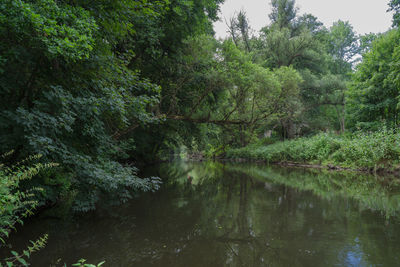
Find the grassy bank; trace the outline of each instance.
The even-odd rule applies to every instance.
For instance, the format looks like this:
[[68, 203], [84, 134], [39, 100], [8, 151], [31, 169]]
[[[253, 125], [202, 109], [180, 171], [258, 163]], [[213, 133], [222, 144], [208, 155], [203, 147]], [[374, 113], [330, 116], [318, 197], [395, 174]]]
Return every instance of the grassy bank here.
[[359, 133], [339, 136], [330, 134], [321, 134], [308, 138], [303, 138], [275, 143], [270, 145], [256, 144], [252, 144], [242, 148], [227, 150], [227, 158], [236, 159], [240, 158], [254, 160], [264, 160], [270, 163], [289, 162], [324, 165], [327, 166], [331, 165], [346, 168], [369, 170], [385, 170], [389, 171], [399, 168], [400, 156], [400, 133], [396, 133], [389, 131], [382, 131], [373, 133]]

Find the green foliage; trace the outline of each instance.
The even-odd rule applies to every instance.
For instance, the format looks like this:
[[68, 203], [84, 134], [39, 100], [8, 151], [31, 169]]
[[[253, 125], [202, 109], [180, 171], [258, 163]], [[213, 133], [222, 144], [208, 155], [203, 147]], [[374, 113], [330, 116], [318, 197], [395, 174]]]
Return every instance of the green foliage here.
[[[18, 57], [24, 47], [30, 52], [43, 51], [48, 58], [55, 58], [60, 57], [64, 59], [73, 61], [88, 58], [90, 53], [93, 49], [94, 43], [94, 36], [97, 26], [93, 18], [91, 18], [89, 12], [80, 7], [71, 6], [51, 0], [47, 0], [34, 3], [26, 1], [5, 0], [0, 5], [0, 36], [18, 36], [18, 40], [11, 40], [19, 43], [21, 46], [15, 46], [6, 52], [5, 57]], [[1, 50], [5, 49], [8, 42], [2, 42]]]
[[7, 267], [18, 266], [28, 266], [30, 265], [28, 261], [32, 253], [36, 252], [44, 248], [47, 242], [48, 236], [46, 233], [45, 235], [41, 237], [34, 241], [30, 241], [31, 244], [26, 247], [28, 248], [21, 253], [19, 253], [15, 251], [11, 251], [12, 256], [9, 257], [5, 259], [0, 262], [0, 267], [7, 266]]
[[250, 26], [249, 21], [245, 12], [246, 11], [241, 10], [238, 14], [237, 16], [237, 20], [235, 24], [235, 25], [239, 31], [243, 41], [245, 49], [249, 52], [251, 51], [250, 40], [250, 33], [251, 29]]
[[376, 170], [380, 168], [390, 169], [391, 168], [397, 168], [400, 160], [400, 151], [399, 147], [400, 141], [400, 134], [390, 131], [382, 131], [366, 134], [362, 132], [347, 136], [339, 136], [327, 134], [320, 134], [310, 138], [299, 138], [299, 139], [276, 143], [271, 145], [263, 146], [259, 144], [250, 145], [243, 148], [228, 150], [227, 157], [232, 158], [244, 158], [258, 160], [264, 160], [270, 162], [283, 162], [312, 163], [327, 165], [332, 164], [337, 166], [371, 170]]
[[400, 24], [400, 1], [398, 0], [390, 0], [389, 5], [389, 10], [387, 11], [391, 11], [394, 12], [393, 17], [393, 26], [399, 26]]
[[102, 266], [105, 262], [106, 261], [103, 261], [97, 264], [97, 265], [85, 263], [87, 261], [84, 259], [80, 259], [77, 263], [73, 264], [72, 265], [72, 266], [85, 267], [98, 267]]
[[261, 36], [259, 53], [266, 59], [266, 66], [273, 68], [283, 66], [289, 66], [298, 64], [302, 61], [307, 61], [313, 59], [316, 55], [312, 52], [317, 49], [317, 45], [316, 41], [312, 36], [308, 29], [304, 29], [298, 34], [292, 37], [292, 31], [288, 28], [282, 28], [280, 29], [272, 26], [264, 31]]
[[[32, 188], [26, 191], [22, 191], [20, 184], [26, 180], [30, 180], [41, 172], [58, 167], [59, 165], [55, 163], [50, 163], [44, 164], [36, 161], [42, 158], [42, 155], [33, 155], [11, 166], [0, 163], [0, 248], [6, 245], [6, 241], [12, 230], [16, 230], [16, 223], [23, 224], [23, 219], [34, 214], [34, 210], [38, 205], [37, 194], [41, 192], [43, 188]], [[21, 253], [11, 250], [11, 256], [0, 260], [0, 267], [5, 266], [29, 266], [29, 259], [32, 254], [42, 249], [46, 246], [48, 235], [46, 234], [31, 242]], [[100, 266], [105, 262], [102, 262], [97, 265], [86, 264], [84, 260], [80, 260], [78, 264], [73, 266], [83, 266], [88, 267], [95, 266]], [[15, 152], [11, 151], [0, 156], [3, 161]], [[32, 162], [38, 162], [33, 164]]]
[[[141, 179], [136, 176], [137, 169], [126, 164], [132, 144], [132, 130], [138, 127], [145, 127], [158, 121], [151, 108], [159, 102], [160, 87], [141, 77], [138, 70], [130, 68], [130, 63], [135, 54], [132, 45], [124, 47], [125, 41], [134, 44], [135, 24], [139, 20], [156, 19], [167, 9], [165, 1], [106, 1], [91, 3], [84, 1], [23, 1], [10, 1], [0, 3], [0, 38], [5, 41], [0, 44], [1, 69], [0, 88], [0, 123], [1, 139], [0, 150], [5, 151], [16, 147], [16, 158], [24, 158], [27, 154], [40, 153], [49, 161], [60, 162], [62, 167], [60, 171], [64, 176], [60, 179], [55, 173], [41, 180], [47, 183], [45, 196], [49, 196], [60, 189], [78, 192], [76, 208], [80, 210], [93, 209], [96, 201], [102, 193], [119, 191], [119, 198], [123, 200], [129, 197], [129, 190], [150, 190], [152, 186], [152, 179]], [[57, 180], [65, 186], [59, 188]], [[57, 195], [50, 200], [55, 201]]]
[[218, 157], [224, 154], [226, 149], [227, 148], [222, 145], [220, 145], [217, 147], [212, 146], [214, 145], [208, 144], [207, 148], [206, 146], [205, 156], [208, 158], [213, 158]]
[[[302, 81], [297, 71], [290, 67], [282, 67], [272, 71], [265, 68], [251, 61], [251, 55], [237, 47], [233, 41], [229, 40], [219, 43], [209, 36], [204, 35], [186, 40], [187, 46], [185, 61], [185, 73], [181, 73], [183, 82], [179, 82], [172, 93], [162, 103], [168, 106], [167, 118], [172, 118], [180, 119], [195, 123], [211, 123], [221, 126], [217, 139], [224, 140], [222, 145], [242, 143], [246, 143], [252, 138], [255, 129], [264, 123], [275, 121], [281, 117], [295, 116], [299, 103], [298, 98], [300, 85]], [[179, 129], [181, 134], [179, 139], [174, 131], [174, 140], [183, 142], [189, 148], [194, 138], [201, 143], [201, 127], [190, 125], [176, 127], [172, 122], [168, 120], [168, 125]], [[190, 128], [189, 132], [184, 131]]]
[[[34, 155], [36, 156], [31, 156], [17, 163], [10, 167], [0, 163], [0, 239], [2, 244], [6, 245], [6, 238], [8, 238], [11, 231], [16, 229], [15, 227], [17, 223], [23, 224], [22, 220], [33, 213], [38, 204], [35, 195], [42, 189], [38, 188], [32, 188], [27, 191], [20, 191], [20, 183], [26, 180], [30, 180], [42, 170], [56, 167], [58, 164], [52, 163], [44, 164], [40, 163], [36, 163], [32, 165], [27, 165], [32, 161], [37, 161], [43, 156], [39, 155]], [[47, 239], [47, 234], [46, 234], [35, 241], [34, 241], [21, 253], [11, 251], [12, 256], [11, 256], [0, 261], [0, 266], [20, 266], [18, 265], [28, 266], [27, 260], [33, 252], [36, 252], [45, 246]], [[15, 152], [11, 151], [1, 156], [1, 161]]]
[[359, 53], [359, 48], [358, 39], [352, 27], [348, 21], [344, 22], [340, 20], [335, 22], [330, 29], [330, 32], [328, 42], [328, 49], [329, 53], [333, 56], [333, 65], [331, 65], [332, 72], [338, 74], [345, 74], [351, 71], [354, 56]]
[[375, 39], [372, 43], [372, 47], [368, 52], [363, 55], [362, 63], [357, 66], [357, 70], [353, 76], [353, 81], [350, 89], [348, 93], [347, 102], [350, 125], [354, 128], [359, 129], [369, 129], [376, 130], [378, 126], [385, 123], [390, 127], [394, 127], [398, 125], [398, 108], [399, 86], [398, 79], [400, 71], [398, 67], [400, 58], [398, 57], [400, 33], [397, 29], [388, 32]]
[[358, 38], [349, 22], [338, 21], [329, 29], [325, 28], [321, 22], [311, 14], [297, 15], [297, 10], [295, 6], [295, 1], [278, 0], [272, 2], [273, 10], [270, 16], [272, 23], [262, 29], [260, 36], [255, 42], [254, 57], [256, 62], [264, 67], [277, 68], [284, 66], [291, 66], [299, 72], [303, 81], [300, 86], [300, 97], [298, 101], [303, 108], [297, 108], [297, 119], [291, 119], [270, 125], [270, 129], [276, 129], [279, 124], [282, 138], [292, 138], [298, 135], [314, 133], [328, 129], [345, 130], [345, 94], [347, 87], [348, 74], [352, 71], [354, 56], [360, 52]]
[[361, 54], [365, 54], [365, 53], [369, 52], [372, 47], [373, 41], [377, 39], [377, 38], [381, 36], [381, 34], [369, 33], [370, 34], [361, 35], [360, 38], [360, 50]]
[[[310, 14], [298, 16], [294, 1], [272, 1], [273, 11], [271, 15], [272, 23], [263, 28], [259, 37], [250, 37], [250, 27], [245, 12], [241, 11], [230, 20], [228, 25], [231, 38], [219, 42], [207, 35], [192, 37], [186, 40], [187, 49], [183, 50], [178, 75], [167, 87], [172, 89], [163, 88], [163, 98], [161, 108], [165, 112], [168, 126], [181, 131], [180, 137], [166, 135], [168, 141], [161, 139], [165, 143], [183, 144], [191, 149], [193, 142], [197, 142], [197, 149], [208, 152], [207, 142], [211, 142], [211, 147], [244, 146], [266, 132], [273, 131], [285, 139], [326, 130], [345, 131], [345, 93], [355, 54], [359, 53], [358, 38], [348, 22], [339, 21], [327, 30], [319, 20]], [[221, 127], [212, 141], [197, 123], [212, 123]], [[188, 123], [170, 121], [169, 118], [183, 120]]]
[[[29, 180], [36, 175], [42, 170], [58, 166], [58, 164], [52, 163], [48, 164], [36, 163], [32, 166], [25, 165], [31, 161], [37, 161], [42, 155], [35, 155], [27, 158], [10, 167], [8, 167], [3, 164], [0, 165], [0, 173], [1, 177], [0, 182], [0, 225], [2, 234], [8, 236], [8, 232], [12, 229], [15, 229], [14, 225], [18, 222], [21, 222], [21, 218], [25, 218], [29, 215], [33, 214], [33, 211], [38, 204], [34, 197], [36, 192], [40, 191], [40, 188], [33, 188], [28, 191], [19, 191], [19, 186], [22, 181]], [[3, 161], [5, 156], [2, 156]]]
[[295, 0], [273, 0], [271, 1], [272, 11], [270, 15], [269, 13], [269, 17], [272, 23], [276, 25], [279, 29], [293, 27], [294, 23], [295, 25], [295, 20], [297, 16], [297, 9], [295, 6]]

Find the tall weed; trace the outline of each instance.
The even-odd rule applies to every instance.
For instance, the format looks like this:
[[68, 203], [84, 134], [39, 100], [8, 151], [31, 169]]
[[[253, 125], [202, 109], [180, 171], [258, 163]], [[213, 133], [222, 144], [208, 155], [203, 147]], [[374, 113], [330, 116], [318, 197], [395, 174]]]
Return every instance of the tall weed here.
[[329, 164], [345, 167], [374, 169], [383, 168], [396, 167], [399, 162], [400, 156], [400, 134], [385, 129], [377, 132], [365, 133], [360, 132], [349, 135], [344, 135], [340, 136], [331, 134], [323, 133], [317, 135], [309, 138], [303, 138], [275, 143], [270, 145], [253, 144], [239, 149], [231, 149], [227, 151], [227, 158], [241, 158], [257, 160], [264, 160], [268, 162], [284, 162], [291, 161], [300, 163]]

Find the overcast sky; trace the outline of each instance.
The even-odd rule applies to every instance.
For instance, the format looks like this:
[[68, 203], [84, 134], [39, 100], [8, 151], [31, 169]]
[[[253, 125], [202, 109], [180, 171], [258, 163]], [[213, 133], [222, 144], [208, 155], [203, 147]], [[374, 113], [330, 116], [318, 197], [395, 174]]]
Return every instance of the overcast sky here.
[[[330, 27], [332, 23], [338, 20], [349, 21], [353, 26], [355, 31], [359, 34], [384, 32], [390, 28], [391, 24], [392, 14], [386, 12], [389, 0], [297, 0], [296, 2], [299, 9], [299, 14], [310, 13], [318, 18], [326, 27]], [[217, 37], [227, 37], [227, 29], [224, 18], [228, 19], [237, 11], [244, 9], [248, 16], [252, 29], [258, 32], [261, 28], [269, 23], [268, 15], [271, 11], [270, 0], [226, 0], [222, 6], [220, 16], [222, 21], [214, 23], [214, 27]]]

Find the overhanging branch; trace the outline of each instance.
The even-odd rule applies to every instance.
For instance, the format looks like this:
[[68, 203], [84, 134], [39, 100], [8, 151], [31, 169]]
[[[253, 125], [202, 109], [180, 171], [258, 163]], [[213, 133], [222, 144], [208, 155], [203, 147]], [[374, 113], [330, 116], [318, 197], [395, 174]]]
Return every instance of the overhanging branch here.
[[165, 117], [166, 119], [173, 120], [185, 121], [195, 123], [208, 123], [220, 125], [237, 125], [250, 124], [250, 122], [242, 120], [215, 120], [207, 118], [194, 118], [182, 116], [172, 115], [170, 115]]

